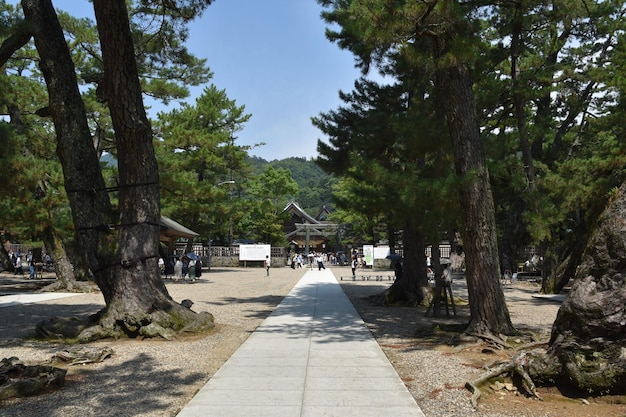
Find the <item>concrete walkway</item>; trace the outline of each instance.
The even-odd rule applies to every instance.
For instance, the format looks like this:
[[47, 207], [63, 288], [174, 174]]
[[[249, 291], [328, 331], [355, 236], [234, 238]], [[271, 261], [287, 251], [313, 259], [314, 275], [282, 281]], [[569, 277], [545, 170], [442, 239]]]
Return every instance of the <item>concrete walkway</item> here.
[[254, 332], [208, 382], [178, 415], [178, 417], [264, 417], [316, 417], [321, 416], [354, 417], [424, 417], [423, 413], [368, 330], [329, 269], [320, 271], [316, 269], [306, 273], [269, 317]]
[[0, 296], [0, 307], [7, 307], [20, 304], [29, 304], [55, 299], [70, 297], [81, 295], [78, 293], [16, 293], [14, 294], [9, 294]]

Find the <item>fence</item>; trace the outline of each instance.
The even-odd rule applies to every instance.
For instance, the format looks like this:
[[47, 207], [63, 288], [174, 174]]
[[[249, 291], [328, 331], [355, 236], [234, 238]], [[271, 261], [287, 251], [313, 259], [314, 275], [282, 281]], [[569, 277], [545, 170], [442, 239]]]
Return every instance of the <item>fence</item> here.
[[[194, 244], [192, 247], [192, 252], [199, 256], [204, 265], [212, 267], [226, 267], [249, 266], [262, 266], [264, 261], [251, 261], [245, 262], [239, 260], [240, 249], [239, 246], [223, 247], [225, 246], [205, 246], [201, 244]], [[272, 266], [286, 266], [286, 252], [285, 248], [279, 247], [271, 247], [271, 262]], [[175, 244], [175, 256], [183, 256], [186, 252], [187, 245], [182, 243]]]

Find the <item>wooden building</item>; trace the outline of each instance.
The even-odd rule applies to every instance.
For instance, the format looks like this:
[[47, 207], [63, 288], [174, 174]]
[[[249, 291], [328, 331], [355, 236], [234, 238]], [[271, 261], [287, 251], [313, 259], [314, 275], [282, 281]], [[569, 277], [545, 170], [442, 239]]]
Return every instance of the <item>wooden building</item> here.
[[[337, 250], [337, 237], [338, 225], [334, 224], [315, 218], [304, 211], [296, 202], [292, 200], [283, 211], [289, 213], [290, 217], [283, 225], [283, 230], [287, 240], [294, 251], [307, 253], [311, 251], [322, 252]], [[325, 208], [319, 212], [325, 219], [328, 212]]]

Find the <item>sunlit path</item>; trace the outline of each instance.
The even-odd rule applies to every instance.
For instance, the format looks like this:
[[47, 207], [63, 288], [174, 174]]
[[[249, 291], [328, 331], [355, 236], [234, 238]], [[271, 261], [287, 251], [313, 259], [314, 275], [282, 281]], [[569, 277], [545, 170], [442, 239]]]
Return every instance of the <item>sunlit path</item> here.
[[179, 417], [238, 416], [306, 417], [321, 416], [361, 417], [374, 416], [425, 416], [343, 292], [329, 268], [320, 272], [316, 269], [306, 273], [277, 308], [231, 357], [178, 415]]

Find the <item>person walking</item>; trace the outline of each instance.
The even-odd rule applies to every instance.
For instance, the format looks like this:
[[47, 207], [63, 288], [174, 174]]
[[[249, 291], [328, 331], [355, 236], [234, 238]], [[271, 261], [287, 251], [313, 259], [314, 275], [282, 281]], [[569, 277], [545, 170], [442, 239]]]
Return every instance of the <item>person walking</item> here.
[[15, 262], [15, 274], [18, 275], [23, 275], [22, 262], [22, 257], [20, 253], [18, 253]]
[[188, 266], [188, 274], [190, 282], [190, 283], [194, 283], [196, 279], [195, 273], [196, 271], [196, 260], [194, 259], [189, 259]]
[[266, 276], [269, 276], [269, 272], [271, 264], [271, 261], [269, 255], [266, 255], [266, 258], [264, 262], [265, 267], [266, 271]]
[[325, 268], [323, 261], [323, 258], [321, 253], [318, 253], [316, 257], [316, 259], [318, 266], [318, 270], [320, 271]]
[[177, 258], [174, 267], [174, 280], [178, 282], [182, 279], [183, 275], [183, 264], [180, 258]]
[[158, 261], [158, 265], [161, 276], [162, 277], [166, 276], [165, 275], [165, 262], [163, 258], [164, 257], [159, 257]]
[[353, 280], [355, 280], [355, 273], [358, 263], [356, 255], [355, 255], [352, 257], [351, 266]]
[[28, 254], [27, 255], [27, 264], [29, 268], [29, 279], [36, 279], [36, 267], [35, 262], [32, 251], [29, 250]]

